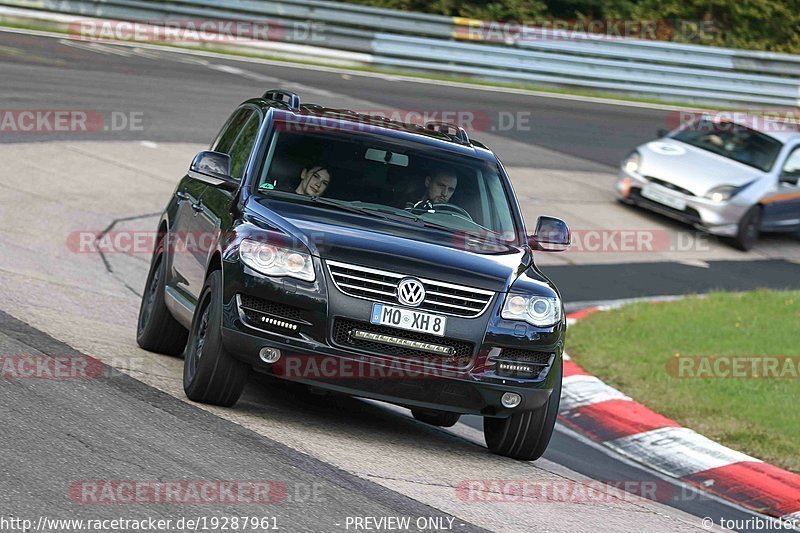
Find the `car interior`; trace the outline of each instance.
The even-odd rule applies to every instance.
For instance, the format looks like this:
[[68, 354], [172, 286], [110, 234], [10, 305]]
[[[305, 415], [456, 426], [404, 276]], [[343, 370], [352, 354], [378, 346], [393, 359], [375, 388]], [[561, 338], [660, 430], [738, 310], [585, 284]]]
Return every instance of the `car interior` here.
[[314, 164], [324, 165], [331, 175], [330, 185], [323, 195], [327, 198], [345, 201], [378, 204], [403, 209], [424, 197], [425, 179], [434, 169], [447, 168], [455, 173], [458, 179], [457, 187], [449, 203], [464, 209], [474, 221], [486, 227], [491, 227], [493, 215], [490, 211], [489, 192], [480, 168], [446, 161], [381, 141], [355, 141], [327, 135], [315, 135], [280, 132], [269, 160], [258, 186], [293, 193], [299, 184], [302, 170]]

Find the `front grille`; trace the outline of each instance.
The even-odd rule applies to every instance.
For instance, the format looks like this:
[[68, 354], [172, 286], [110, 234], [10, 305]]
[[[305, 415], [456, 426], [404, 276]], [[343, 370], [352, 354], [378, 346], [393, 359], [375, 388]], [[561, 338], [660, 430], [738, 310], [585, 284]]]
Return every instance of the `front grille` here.
[[654, 177], [648, 176], [643, 176], [648, 180], [653, 183], [657, 184], [661, 186], [688, 196], [696, 196], [690, 190], [683, 188], [672, 183]]
[[[474, 344], [470, 342], [420, 333], [342, 318], [336, 318], [333, 325], [332, 338], [334, 343], [343, 347], [352, 348], [354, 347], [372, 354], [417, 359], [428, 361], [435, 359], [436, 363], [461, 367], [469, 364], [473, 356]], [[429, 343], [453, 348], [453, 356], [441, 356], [419, 351], [408, 347], [388, 345], [361, 339], [352, 338], [351, 333], [354, 329], [394, 336], [404, 339]]]
[[648, 209], [686, 222], [698, 224], [702, 222], [702, 218], [697, 210], [691, 207], [687, 207], [682, 211], [651, 200], [642, 196], [639, 189], [632, 187], [629, 198], [639, 205]]
[[[407, 276], [402, 274], [331, 261], [326, 261], [328, 268], [335, 285], [341, 292], [354, 297], [391, 304], [399, 305], [396, 295], [397, 284]], [[418, 309], [436, 313], [470, 318], [479, 316], [485, 311], [494, 296], [494, 292], [416, 277], [423, 285], [426, 292], [425, 299]]]
[[489, 360], [495, 363], [495, 368], [498, 375], [506, 377], [525, 378], [536, 378], [545, 375], [553, 357], [553, 353], [542, 352], [513, 348], [503, 348], [499, 355], [491, 357]]

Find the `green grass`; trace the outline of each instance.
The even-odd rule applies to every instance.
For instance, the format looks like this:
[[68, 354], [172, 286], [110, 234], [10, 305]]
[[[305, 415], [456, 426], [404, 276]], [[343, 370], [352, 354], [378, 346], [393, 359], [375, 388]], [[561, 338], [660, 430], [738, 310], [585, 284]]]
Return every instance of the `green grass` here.
[[760, 290], [746, 293], [714, 293], [704, 297], [693, 297], [669, 303], [636, 303], [614, 310], [590, 315], [570, 328], [567, 340], [567, 352], [586, 370], [650, 408], [720, 443], [800, 474], [800, 378], [689, 378], [676, 376], [675, 356], [800, 356], [800, 291], [783, 292]]

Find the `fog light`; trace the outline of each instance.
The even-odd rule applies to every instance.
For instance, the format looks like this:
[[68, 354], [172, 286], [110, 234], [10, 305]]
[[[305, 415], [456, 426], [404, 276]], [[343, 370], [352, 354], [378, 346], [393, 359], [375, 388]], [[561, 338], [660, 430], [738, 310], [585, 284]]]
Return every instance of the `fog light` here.
[[518, 393], [507, 392], [502, 395], [501, 401], [502, 405], [507, 408], [513, 408], [517, 406], [521, 403], [521, 397]]
[[261, 360], [266, 363], [271, 364], [276, 362], [281, 358], [281, 353], [279, 349], [272, 348], [268, 347], [265, 347], [260, 350], [259, 355]]

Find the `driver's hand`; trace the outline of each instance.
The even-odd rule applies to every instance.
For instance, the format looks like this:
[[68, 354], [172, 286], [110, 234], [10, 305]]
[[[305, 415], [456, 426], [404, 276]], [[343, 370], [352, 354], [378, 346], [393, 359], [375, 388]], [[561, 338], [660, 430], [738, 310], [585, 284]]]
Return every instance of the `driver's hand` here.
[[425, 200], [419, 201], [413, 205], [413, 209], [433, 210], [433, 205], [428, 198]]

